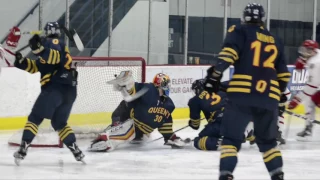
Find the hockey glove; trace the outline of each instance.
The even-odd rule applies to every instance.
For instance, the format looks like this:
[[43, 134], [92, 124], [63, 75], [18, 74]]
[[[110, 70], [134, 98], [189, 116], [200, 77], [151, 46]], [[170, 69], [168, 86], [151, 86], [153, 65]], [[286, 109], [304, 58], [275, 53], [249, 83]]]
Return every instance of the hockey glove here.
[[289, 111], [290, 110], [294, 109], [300, 104], [301, 100], [301, 99], [296, 96], [290, 101], [290, 102], [288, 106]]
[[287, 96], [284, 94], [282, 94], [280, 98], [279, 107], [278, 108], [279, 112], [279, 116], [282, 116], [283, 112], [284, 114], [285, 108], [285, 104], [287, 100]]
[[191, 128], [195, 130], [198, 130], [200, 125], [200, 120], [198, 120], [190, 119], [188, 123]]
[[312, 94], [311, 98], [314, 103], [317, 107], [320, 107], [320, 91], [318, 91], [313, 95]]
[[32, 53], [36, 55], [40, 53], [44, 50], [44, 48], [42, 44], [42, 41], [39, 35], [38, 36], [37, 34], [33, 36], [29, 41], [29, 45], [32, 51]]
[[165, 145], [168, 145], [172, 147], [173, 148], [183, 148], [186, 144], [182, 139], [174, 134], [167, 140], [165, 140]]
[[210, 93], [215, 93], [219, 91], [220, 87], [220, 81], [222, 77], [221, 73], [219, 72], [214, 71], [214, 66], [210, 67], [207, 71], [207, 76], [206, 76], [204, 85], [204, 89]]
[[14, 65], [16, 67], [23, 62], [25, 58], [24, 58], [20, 52], [16, 52], [15, 56], [15, 60]]
[[301, 57], [297, 58], [295, 65], [296, 66], [296, 70], [300, 70], [304, 69], [304, 67], [306, 63], [306, 59], [300, 56]]

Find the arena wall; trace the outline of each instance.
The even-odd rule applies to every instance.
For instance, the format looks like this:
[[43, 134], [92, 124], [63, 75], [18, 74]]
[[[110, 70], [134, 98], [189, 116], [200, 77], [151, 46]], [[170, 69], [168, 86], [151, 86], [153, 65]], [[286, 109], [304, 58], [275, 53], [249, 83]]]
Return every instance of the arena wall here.
[[[78, 69], [80, 74], [86, 74], [79, 77], [78, 94], [77, 99], [72, 111], [71, 122], [75, 124], [97, 123], [106, 122], [106, 119], [110, 118], [111, 112], [115, 109], [122, 98], [120, 93], [112, 91], [112, 85], [107, 85], [106, 81], [113, 78], [114, 68], [110, 67], [87, 67]], [[0, 76], [0, 98], [1, 102], [0, 109], [0, 129], [9, 129], [22, 128], [27, 119], [27, 115], [30, 113], [32, 106], [40, 92], [39, 74], [32, 75], [15, 68], [2, 68]], [[155, 74], [160, 72], [168, 74], [171, 79], [171, 89], [170, 96], [176, 105], [176, 109], [173, 114], [173, 119], [187, 119], [189, 115], [187, 104], [190, 97], [192, 97], [192, 93], [190, 88], [193, 81], [197, 79], [205, 77], [208, 66], [147, 66], [146, 71], [146, 82], [151, 82]], [[298, 73], [292, 66], [288, 66], [293, 76], [288, 88], [294, 94], [301, 89], [308, 75], [305, 71]], [[224, 72], [223, 81], [229, 80], [233, 72], [233, 67]], [[298, 113], [303, 113], [303, 107], [301, 106], [295, 111]], [[141, 69], [132, 69], [136, 72]]]

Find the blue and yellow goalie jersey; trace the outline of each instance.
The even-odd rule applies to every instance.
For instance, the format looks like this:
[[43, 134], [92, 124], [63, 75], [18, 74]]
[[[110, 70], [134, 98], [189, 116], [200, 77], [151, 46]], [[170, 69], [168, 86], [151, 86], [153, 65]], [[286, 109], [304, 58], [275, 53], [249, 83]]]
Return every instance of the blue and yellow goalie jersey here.
[[159, 96], [159, 92], [157, 88], [151, 83], [135, 83], [134, 87], [130, 93], [131, 95], [137, 92], [143, 88], [148, 88], [148, 90], [143, 96], [136, 100], [129, 103], [128, 102], [128, 106], [131, 110], [130, 115], [130, 119], [134, 119], [136, 129], [137, 128], [145, 134], [150, 134], [153, 130], [157, 128], [158, 130], [163, 136], [165, 140], [169, 139], [173, 135], [173, 131], [172, 126], [173, 126], [172, 115], [171, 115], [175, 108], [174, 104], [170, 97], [164, 96]]
[[202, 111], [204, 115], [208, 122], [209, 123], [210, 123], [220, 119], [216, 118], [222, 113], [227, 100], [226, 93], [221, 91], [215, 94], [215, 93], [211, 94], [206, 91], [202, 91], [200, 94], [195, 96], [190, 99], [188, 103], [190, 114], [190, 119], [193, 126], [194, 127], [200, 127], [201, 113]]
[[216, 71], [223, 72], [229, 65], [233, 65], [235, 69], [227, 90], [228, 97], [231, 101], [252, 106], [270, 109], [274, 109], [277, 108], [281, 93], [284, 92], [291, 75], [288, 70], [285, 60], [284, 51], [284, 46], [267, 30], [263, 26], [259, 26], [252, 24], [246, 24], [242, 25], [234, 25], [229, 28], [221, 51], [218, 57], [219, 61], [215, 68]]
[[62, 43], [57, 39], [44, 39], [43, 42], [44, 50], [38, 54], [38, 60], [33, 60], [29, 58], [25, 58], [22, 62], [18, 63], [14, 63], [16, 67], [32, 74], [40, 72], [41, 77], [40, 81], [42, 89], [43, 88], [52, 83], [58, 83], [62, 84], [75, 85], [74, 72], [70, 71], [71, 69], [72, 57], [70, 56], [68, 48]]

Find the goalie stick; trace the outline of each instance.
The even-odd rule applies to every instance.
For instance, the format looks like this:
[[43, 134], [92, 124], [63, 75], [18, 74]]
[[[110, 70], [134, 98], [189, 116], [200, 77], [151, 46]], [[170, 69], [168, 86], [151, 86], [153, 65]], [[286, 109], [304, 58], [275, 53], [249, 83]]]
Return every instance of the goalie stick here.
[[[290, 111], [285, 110], [286, 113], [292, 116], [293, 116], [306, 120], [308, 120], [308, 118], [303, 115], [296, 114]], [[309, 122], [320, 125], [320, 121], [316, 120], [312, 120]]]

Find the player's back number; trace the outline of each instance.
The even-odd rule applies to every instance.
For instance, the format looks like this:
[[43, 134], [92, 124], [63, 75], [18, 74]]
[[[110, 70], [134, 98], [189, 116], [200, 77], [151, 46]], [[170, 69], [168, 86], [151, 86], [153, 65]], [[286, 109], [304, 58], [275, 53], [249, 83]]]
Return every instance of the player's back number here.
[[[253, 66], [260, 67], [261, 67], [261, 61], [263, 62], [262, 65], [262, 67], [266, 68], [270, 68], [274, 69], [274, 63], [278, 55], [278, 51], [277, 47], [273, 44], [266, 45], [262, 50], [262, 42], [258, 40], [257, 40], [251, 43], [251, 50], [255, 51], [254, 52], [253, 61]], [[271, 53], [271, 55], [266, 59], [261, 59], [261, 54], [263, 53]]]

